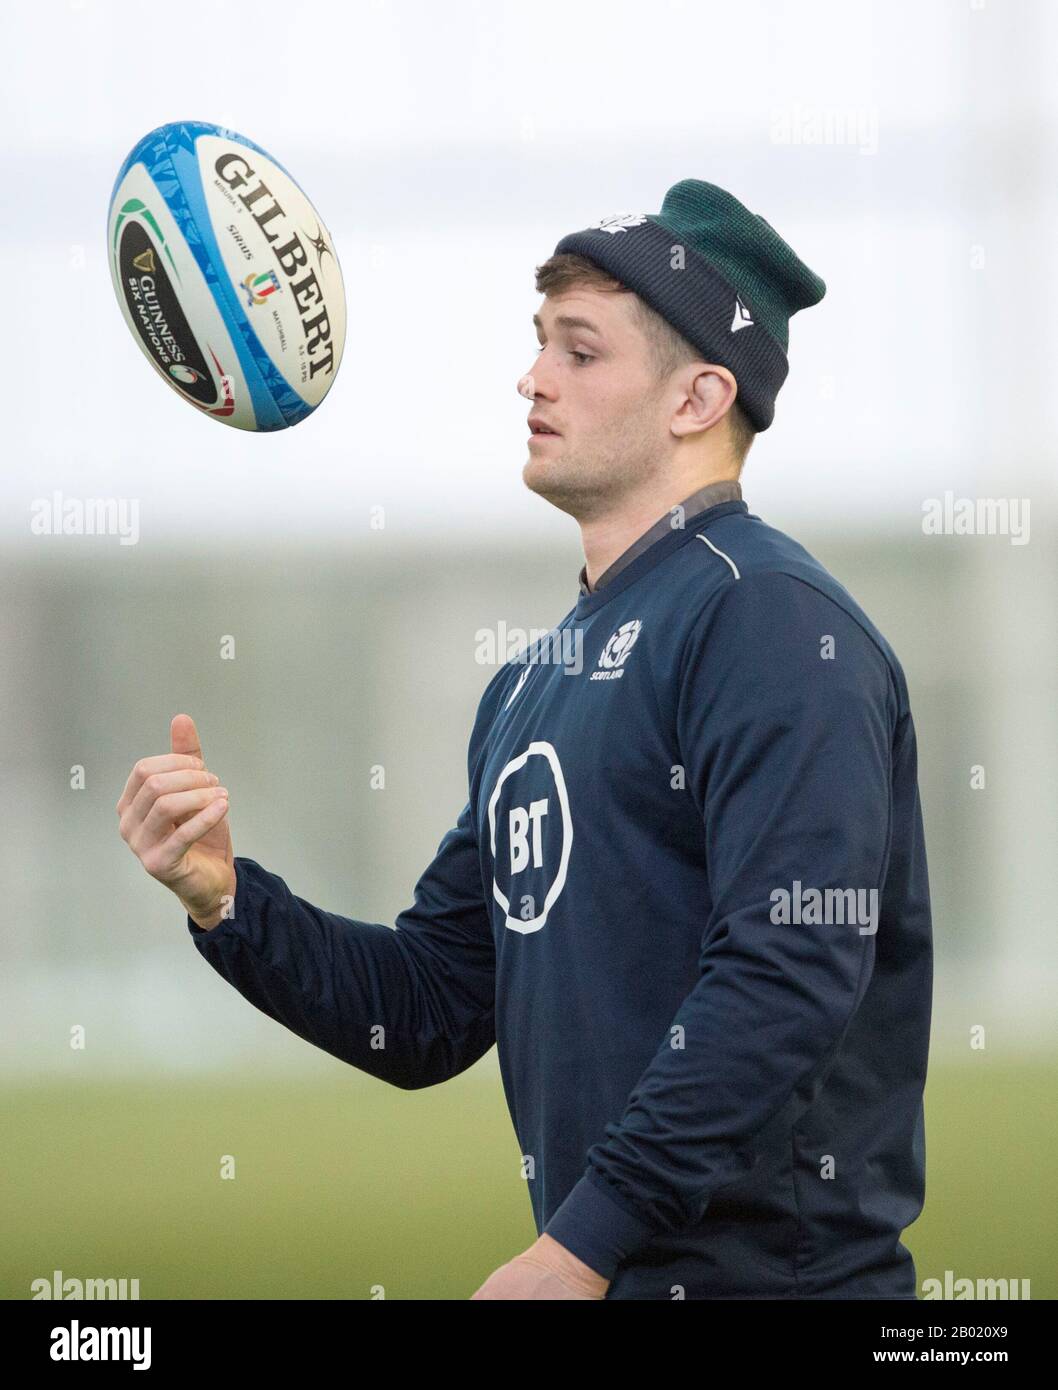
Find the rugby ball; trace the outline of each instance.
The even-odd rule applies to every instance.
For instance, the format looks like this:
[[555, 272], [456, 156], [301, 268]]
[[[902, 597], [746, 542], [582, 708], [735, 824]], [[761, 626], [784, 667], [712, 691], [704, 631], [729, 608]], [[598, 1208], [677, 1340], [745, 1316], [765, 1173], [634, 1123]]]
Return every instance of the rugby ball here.
[[298, 424], [320, 404], [334, 381], [344, 348], [346, 313], [343, 282], [333, 242], [315, 208], [288, 172], [259, 146], [229, 129], [199, 121], [163, 124], [139, 141], [122, 164], [111, 196], [108, 227], [108, 255], [116, 295], [127, 324], [147, 359], [171, 388], [202, 413], [225, 424], [249, 431], [272, 431]]

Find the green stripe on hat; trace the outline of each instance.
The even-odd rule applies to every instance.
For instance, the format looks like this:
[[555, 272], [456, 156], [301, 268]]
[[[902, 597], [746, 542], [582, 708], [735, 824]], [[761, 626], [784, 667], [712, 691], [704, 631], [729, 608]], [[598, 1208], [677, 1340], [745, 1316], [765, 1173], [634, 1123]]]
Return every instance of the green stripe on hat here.
[[789, 319], [798, 310], [818, 304], [826, 292], [825, 282], [812, 272], [763, 217], [750, 212], [737, 198], [714, 184], [687, 178], [669, 189], [658, 216], [649, 215], [711, 264], [754, 307], [756, 319], [787, 352]]

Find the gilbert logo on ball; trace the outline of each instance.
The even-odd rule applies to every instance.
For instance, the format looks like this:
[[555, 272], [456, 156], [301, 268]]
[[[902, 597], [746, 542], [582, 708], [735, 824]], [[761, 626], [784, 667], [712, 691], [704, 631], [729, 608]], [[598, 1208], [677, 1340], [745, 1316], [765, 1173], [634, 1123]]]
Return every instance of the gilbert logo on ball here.
[[251, 431], [273, 431], [299, 423], [320, 404], [333, 382], [343, 353], [346, 323], [345, 293], [337, 257], [328, 231], [308, 198], [283, 167], [247, 137], [201, 121], [164, 124], [141, 139], [122, 164], [111, 196], [108, 231], [109, 262], [118, 302], [137, 343], [168, 385], [204, 413], [228, 425]]

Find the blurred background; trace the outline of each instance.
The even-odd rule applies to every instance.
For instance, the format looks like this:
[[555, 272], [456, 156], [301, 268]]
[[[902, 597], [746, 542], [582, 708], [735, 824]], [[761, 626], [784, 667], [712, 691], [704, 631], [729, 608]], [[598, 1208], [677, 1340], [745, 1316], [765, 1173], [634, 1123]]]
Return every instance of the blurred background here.
[[[1058, 803], [1055, 300], [1058, 9], [1042, 0], [898, 0], [887, 3], [624, 3], [321, 3], [298, 15], [272, 2], [219, 27], [212, 6], [187, 3], [161, 27], [127, 4], [42, 2], [0, 16], [4, 296], [0, 359], [6, 418], [0, 474], [0, 754], [5, 832], [0, 842], [0, 1155], [4, 1177], [0, 1297], [24, 1299], [39, 1276], [139, 1278], [141, 1298], [464, 1297], [536, 1236], [494, 1053], [446, 1086], [405, 1094], [346, 1067], [255, 1011], [198, 957], [177, 900], [145, 874], [118, 835], [115, 804], [136, 758], [166, 751], [172, 715], [194, 716], [208, 762], [230, 789], [233, 844], [311, 902], [356, 919], [392, 923], [464, 802], [466, 741], [490, 669], [476, 662], [479, 629], [551, 628], [577, 600], [578, 528], [522, 486], [528, 404], [515, 390], [535, 351], [533, 273], [561, 236], [617, 211], [657, 211], [669, 185], [688, 176], [719, 183], [771, 222], [829, 287], [824, 301], [791, 322], [790, 375], [741, 478], [750, 510], [799, 539], [851, 590], [898, 652], [908, 678], [918, 741], [937, 950], [924, 1215], [906, 1234], [920, 1277], [1030, 1279], [1033, 1299], [1057, 1296], [1054, 1155], [1058, 1052], [1053, 891]], [[349, 294], [350, 331], [335, 388], [317, 413], [293, 431], [253, 437], [207, 422], [151, 377], [114, 301], [105, 255], [106, 207], [117, 166], [140, 136], [164, 120], [212, 120], [249, 135], [293, 171], [330, 225]], [[137, 504], [139, 538], [31, 534], [33, 505], [56, 494]], [[944, 496], [1030, 502], [1028, 536], [925, 534], [923, 509]], [[221, 1155], [236, 1156], [237, 1180], [218, 1179]]]

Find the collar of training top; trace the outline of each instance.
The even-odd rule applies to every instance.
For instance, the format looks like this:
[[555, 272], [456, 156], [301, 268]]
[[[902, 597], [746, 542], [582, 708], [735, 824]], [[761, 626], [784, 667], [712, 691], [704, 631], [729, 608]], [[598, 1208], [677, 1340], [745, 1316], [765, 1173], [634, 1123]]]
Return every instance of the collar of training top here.
[[[593, 589], [587, 585], [586, 566], [582, 566], [579, 577], [581, 598], [592, 597], [612, 580], [643, 552], [672, 531], [682, 529], [674, 524], [673, 509], [657, 521], [608, 567], [596, 582]], [[737, 480], [721, 480], [698, 489], [681, 504], [684, 526], [704, 511], [723, 502], [742, 500], [742, 489]]]
[[704, 525], [730, 513], [750, 514], [745, 500], [737, 499], [717, 503], [686, 519], [682, 527], [670, 527], [666, 518], [666, 531], [639, 553], [601, 590], [580, 593], [572, 615], [576, 622], [591, 616], [686, 543], [694, 540]]

